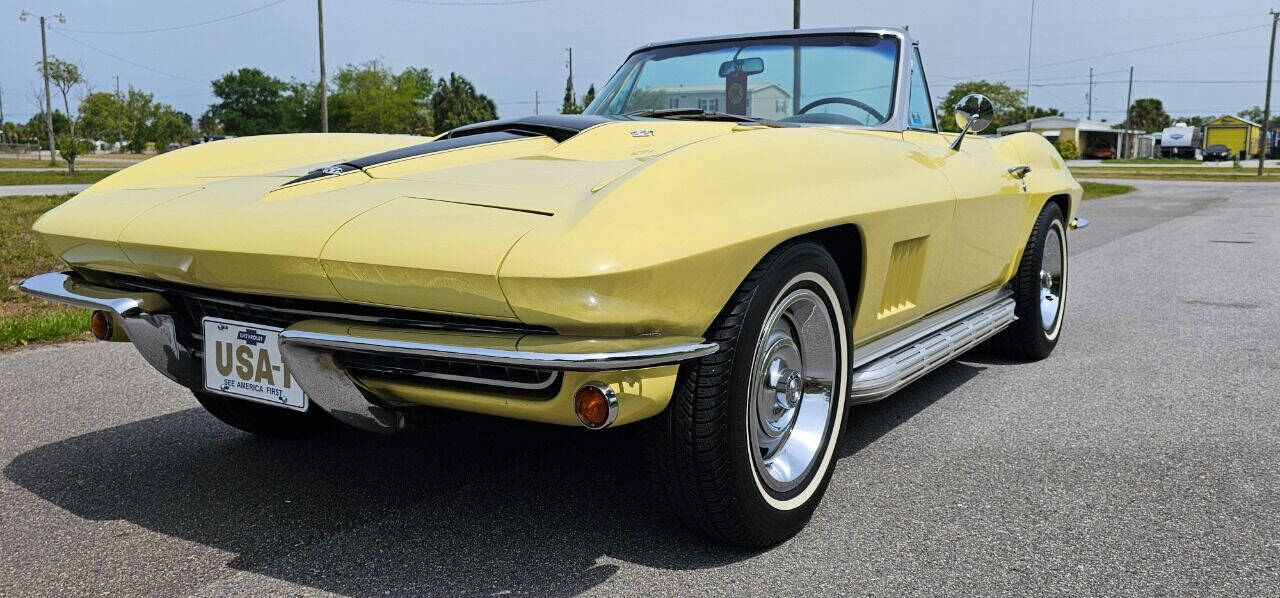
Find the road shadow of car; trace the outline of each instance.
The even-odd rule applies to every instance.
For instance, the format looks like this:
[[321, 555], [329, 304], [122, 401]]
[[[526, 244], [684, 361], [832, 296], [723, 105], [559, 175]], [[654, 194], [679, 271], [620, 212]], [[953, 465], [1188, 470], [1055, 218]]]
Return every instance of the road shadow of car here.
[[[749, 558], [755, 553], [710, 545], [683, 532], [657, 507], [645, 481], [633, 433], [626, 428], [600, 433], [477, 417], [404, 436], [380, 437], [345, 431], [313, 440], [285, 443], [258, 440], [227, 428], [199, 409], [189, 409], [47, 444], [19, 455], [4, 468], [5, 477], [59, 507], [88, 520], [124, 520], [153, 531], [234, 553], [229, 567], [345, 595], [424, 594], [466, 595], [504, 593], [549, 596], [578, 594], [607, 580], [619, 569], [610, 559], [670, 570], [716, 567]], [[840, 455], [852, 455], [973, 377], [981, 369], [955, 362], [926, 377], [890, 401], [856, 407]]]

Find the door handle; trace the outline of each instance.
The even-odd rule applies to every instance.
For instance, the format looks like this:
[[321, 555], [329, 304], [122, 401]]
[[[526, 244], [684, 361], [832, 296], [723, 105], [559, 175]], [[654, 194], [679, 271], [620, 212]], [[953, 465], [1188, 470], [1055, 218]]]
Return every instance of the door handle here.
[[1031, 167], [1024, 165], [1020, 165], [1008, 168], [1008, 173], [1019, 179], [1024, 179], [1028, 173], [1032, 171]]

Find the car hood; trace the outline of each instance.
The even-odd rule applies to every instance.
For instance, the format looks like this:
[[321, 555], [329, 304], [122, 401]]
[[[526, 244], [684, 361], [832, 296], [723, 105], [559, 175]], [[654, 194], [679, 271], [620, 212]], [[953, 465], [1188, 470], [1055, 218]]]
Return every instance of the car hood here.
[[[238, 292], [365, 303], [496, 318], [514, 318], [497, 282], [497, 271], [510, 247], [531, 229], [590, 206], [596, 190], [682, 145], [733, 132], [735, 123], [620, 121], [588, 118], [484, 123], [430, 140], [415, 137], [302, 135], [270, 136], [217, 142], [165, 154], [108, 178], [42, 217], [34, 226], [54, 252], [71, 266]], [[342, 151], [353, 146], [375, 150], [357, 159]]]

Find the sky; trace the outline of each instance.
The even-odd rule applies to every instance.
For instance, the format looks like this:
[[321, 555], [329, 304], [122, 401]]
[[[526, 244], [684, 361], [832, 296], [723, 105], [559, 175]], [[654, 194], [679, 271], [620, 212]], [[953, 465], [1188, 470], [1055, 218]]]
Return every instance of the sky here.
[[[1171, 115], [1228, 114], [1263, 103], [1270, 32], [1269, 4], [1258, 0], [1038, 0], [1032, 12], [1032, 0], [903, 1], [803, 0], [802, 27], [873, 25], [907, 26], [919, 41], [935, 105], [953, 83], [978, 77], [1026, 87], [1030, 39], [1031, 104], [1059, 109], [1074, 117], [1086, 117], [1089, 67], [1095, 70], [1093, 118], [1123, 120], [1129, 66], [1134, 67], [1133, 98], [1159, 97]], [[503, 118], [535, 113], [535, 91], [541, 113], [557, 112], [563, 95], [570, 46], [579, 96], [591, 82], [601, 87], [632, 49], [649, 42], [697, 36], [788, 29], [792, 23], [792, 0], [323, 0], [328, 72], [343, 64], [379, 59], [397, 71], [408, 66], [426, 66], [438, 77], [456, 70], [496, 102]], [[208, 82], [235, 69], [252, 65], [282, 79], [315, 80], [319, 74], [315, 0], [136, 0], [126, 1], [50, 0], [0, 0], [0, 96], [6, 121], [25, 121], [38, 111], [40, 32], [33, 18], [20, 23], [19, 12], [66, 16], [66, 24], [50, 20], [49, 53], [81, 64], [93, 91], [137, 87], [197, 118], [213, 101]]]

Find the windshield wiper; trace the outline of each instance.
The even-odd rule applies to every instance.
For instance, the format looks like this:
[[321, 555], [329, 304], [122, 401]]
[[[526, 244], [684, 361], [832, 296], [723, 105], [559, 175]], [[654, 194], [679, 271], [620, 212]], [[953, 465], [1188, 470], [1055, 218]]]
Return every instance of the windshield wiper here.
[[722, 121], [729, 122], [748, 122], [771, 127], [783, 127], [791, 125], [767, 119], [715, 111], [710, 111], [697, 108], [671, 108], [667, 109], [647, 109], [630, 112], [625, 116], [686, 120]]

